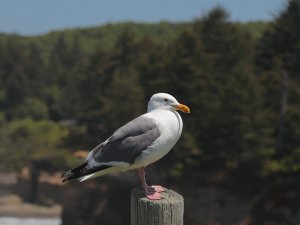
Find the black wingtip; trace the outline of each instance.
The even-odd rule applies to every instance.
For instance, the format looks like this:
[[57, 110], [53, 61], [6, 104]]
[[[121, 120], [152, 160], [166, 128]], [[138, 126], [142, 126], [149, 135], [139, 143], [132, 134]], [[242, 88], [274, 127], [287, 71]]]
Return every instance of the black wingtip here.
[[101, 170], [106, 169], [111, 167], [112, 166], [103, 165], [98, 167], [90, 168], [84, 168], [87, 166], [87, 162], [84, 163], [73, 169], [66, 172], [61, 175], [61, 178], [65, 178], [62, 180], [62, 184], [63, 183], [67, 181], [82, 177], [89, 174], [94, 173]]
[[86, 166], [87, 166], [87, 162], [84, 162], [84, 163], [72, 169], [65, 172], [66, 173], [61, 174], [61, 178], [65, 178], [62, 180], [62, 184], [63, 183], [69, 180], [77, 178], [81, 176], [81, 174]]
[[73, 178], [74, 176], [74, 175], [71, 170], [68, 171], [61, 174], [61, 178], [64, 178], [62, 181], [63, 184], [64, 182], [69, 180]]

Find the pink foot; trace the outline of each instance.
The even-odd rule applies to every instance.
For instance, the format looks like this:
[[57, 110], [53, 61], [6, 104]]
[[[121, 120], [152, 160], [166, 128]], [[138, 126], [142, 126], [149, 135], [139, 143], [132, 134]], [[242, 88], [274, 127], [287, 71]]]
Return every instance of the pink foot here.
[[165, 188], [161, 187], [163, 186], [157, 185], [151, 185], [150, 187], [154, 189], [156, 191], [154, 192], [162, 193], [160, 192], [165, 192]]
[[161, 194], [158, 192], [156, 192], [152, 193], [154, 192], [150, 192], [145, 194], [148, 199], [153, 200], [158, 200], [162, 198]]
[[144, 191], [145, 194], [148, 199], [153, 200], [158, 200], [162, 198], [161, 193], [162, 192], [166, 191], [165, 190], [162, 186], [156, 185], [152, 185], [154, 186], [146, 186], [146, 189]]

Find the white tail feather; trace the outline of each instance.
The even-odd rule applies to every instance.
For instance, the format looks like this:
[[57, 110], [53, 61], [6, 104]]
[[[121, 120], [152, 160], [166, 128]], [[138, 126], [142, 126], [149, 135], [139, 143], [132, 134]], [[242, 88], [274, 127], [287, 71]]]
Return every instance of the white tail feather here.
[[82, 182], [86, 180], [90, 179], [97, 173], [92, 173], [94, 174], [91, 174], [78, 178], [79, 181]]
[[98, 172], [83, 176], [83, 177], [78, 178], [79, 181], [82, 182], [89, 179], [104, 175], [108, 173], [118, 173], [127, 171], [130, 168], [126, 167], [110, 167], [110, 168], [103, 170], [102, 170]]

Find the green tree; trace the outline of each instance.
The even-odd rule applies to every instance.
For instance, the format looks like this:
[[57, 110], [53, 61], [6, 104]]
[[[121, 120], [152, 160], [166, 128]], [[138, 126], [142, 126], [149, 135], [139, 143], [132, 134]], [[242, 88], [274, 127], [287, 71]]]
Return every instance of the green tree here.
[[87, 73], [81, 83], [81, 99], [80, 103], [82, 108], [81, 112], [80, 121], [86, 125], [89, 137], [91, 138], [89, 142], [91, 144], [97, 144], [99, 141], [98, 137], [106, 138], [117, 128], [129, 120], [140, 114], [146, 107], [141, 105], [143, 98], [143, 92], [140, 85], [139, 75], [134, 64], [135, 58], [135, 45], [134, 38], [130, 33], [126, 32], [121, 34], [116, 43], [114, 53], [108, 54], [100, 50], [93, 56], [87, 69]]
[[9, 169], [14, 169], [19, 170], [29, 163], [30, 160], [37, 159], [44, 157], [49, 157], [57, 155], [55, 154], [62, 155], [59, 153], [63, 151], [62, 144], [63, 139], [68, 135], [68, 130], [60, 125], [54, 123], [46, 120], [35, 121], [31, 119], [24, 119], [20, 120], [16, 120], [9, 123], [1, 122], [1, 136], [3, 141], [1, 143], [1, 165]]
[[52, 50], [45, 69], [44, 72], [44, 80], [48, 83], [42, 90], [41, 96], [46, 103], [48, 108], [50, 119], [56, 120], [56, 121], [64, 119], [74, 119], [77, 115], [78, 110], [77, 103], [79, 100], [79, 95], [78, 93], [79, 85], [85, 72], [82, 68], [85, 68], [85, 56], [81, 48], [78, 38], [74, 38], [73, 42], [67, 42], [65, 37], [61, 34], [57, 39]]
[[72, 158], [62, 146], [64, 138], [68, 135], [68, 130], [60, 125], [46, 120], [35, 121], [31, 119], [16, 120], [6, 124], [3, 118], [0, 122], [0, 135], [1, 139], [0, 148], [0, 170], [5, 171], [13, 170], [14, 171], [20, 171], [23, 167], [28, 166], [30, 171], [31, 184], [30, 191], [26, 200], [30, 202], [35, 202], [38, 194], [38, 178], [41, 171], [52, 172], [71, 164]]
[[[264, 132], [262, 121], [265, 114], [261, 112], [261, 89], [254, 73], [254, 69], [252, 65], [254, 44], [250, 36], [245, 32], [240, 31], [236, 26], [227, 20], [227, 14], [222, 8], [216, 8], [203, 18], [195, 22], [192, 30], [182, 33], [178, 39], [169, 47], [168, 54], [169, 59], [166, 65], [166, 73], [167, 84], [172, 94], [180, 93], [180, 97], [192, 108], [191, 119], [186, 122], [188, 128], [187, 135], [176, 153], [183, 162], [184, 167], [204, 165], [212, 165], [218, 168], [238, 169], [240, 165], [247, 161], [259, 158], [259, 152], [267, 136]], [[182, 149], [189, 148], [182, 154]]]
[[30, 90], [30, 87], [28, 87], [28, 78], [25, 73], [24, 69], [24, 65], [26, 65], [26, 58], [24, 46], [13, 43], [13, 39], [9, 39], [5, 44], [3, 49], [4, 53], [2, 56], [0, 71], [1, 88], [5, 97], [4, 102], [2, 102], [2, 108], [6, 110], [8, 118], [13, 116], [13, 108], [19, 104], [22, 103], [25, 98]]
[[299, 196], [299, 188], [297, 187], [299, 178], [299, 163], [300, 159], [299, 154], [300, 145], [299, 141], [300, 111], [299, 103], [300, 93], [300, 82], [299, 75], [300, 69], [298, 61], [300, 50], [300, 30], [298, 24], [300, 17], [300, 2], [297, 0], [290, 0], [264, 33], [256, 48], [256, 68], [259, 80], [263, 87], [263, 105], [268, 114], [266, 121], [268, 129], [272, 131], [271, 136], [273, 140], [272, 144], [268, 151], [268, 155], [265, 159], [264, 172], [265, 179], [268, 180], [267, 186], [268, 190], [259, 196], [253, 210], [255, 224], [263, 224], [267, 221], [273, 221], [277, 216], [279, 223], [287, 223], [292, 220], [293, 212], [300, 209], [292, 200], [282, 205], [292, 213], [288, 216], [280, 212], [271, 212], [274, 208], [268, 210], [266, 206], [274, 197], [281, 193], [294, 193]]
[[[264, 95], [264, 106], [269, 109], [272, 116], [270, 118], [270, 123], [275, 131], [273, 135], [278, 139], [277, 144], [282, 141], [283, 143], [281, 151], [284, 154], [288, 154], [294, 149], [299, 147], [298, 134], [297, 127], [299, 127], [300, 115], [299, 101], [300, 95], [299, 89], [300, 81], [299, 75], [300, 71], [300, 67], [298, 61], [298, 57], [300, 53], [300, 29], [298, 25], [298, 22], [300, 18], [300, 3], [296, 0], [292, 0], [287, 3], [286, 8], [280, 13], [274, 22], [264, 34], [257, 47], [256, 66], [259, 73], [260, 79], [265, 88]], [[286, 98], [285, 103], [281, 102]], [[283, 123], [285, 125], [279, 125]]]

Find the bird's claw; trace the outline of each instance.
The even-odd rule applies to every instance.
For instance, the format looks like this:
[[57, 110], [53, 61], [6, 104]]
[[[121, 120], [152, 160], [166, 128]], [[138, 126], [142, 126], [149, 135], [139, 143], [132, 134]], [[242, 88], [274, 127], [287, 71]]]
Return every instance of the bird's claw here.
[[151, 185], [153, 186], [148, 186], [151, 188], [155, 190], [155, 192], [162, 193], [160, 192], [165, 192], [165, 188], [161, 187], [163, 186], [157, 185]]
[[145, 193], [146, 197], [151, 200], [158, 200], [162, 198], [161, 193], [157, 192], [152, 192], [154, 193]]
[[162, 186], [156, 185], [151, 185], [153, 186], [149, 186], [145, 187], [144, 193], [148, 199], [153, 200], [158, 200], [162, 198], [161, 192], [164, 192], [165, 190]]

